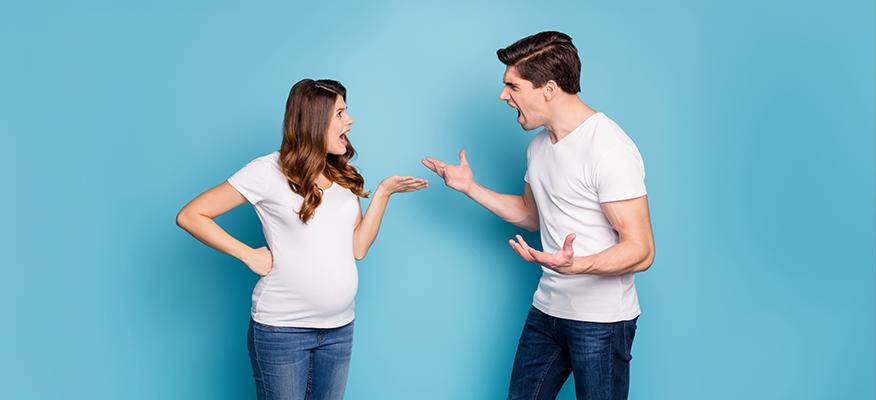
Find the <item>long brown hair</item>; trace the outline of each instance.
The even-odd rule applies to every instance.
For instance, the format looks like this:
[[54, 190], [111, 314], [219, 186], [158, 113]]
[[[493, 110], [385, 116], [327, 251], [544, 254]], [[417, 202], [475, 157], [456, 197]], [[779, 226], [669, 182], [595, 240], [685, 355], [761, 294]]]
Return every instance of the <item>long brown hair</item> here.
[[362, 197], [368, 197], [368, 193], [363, 192], [364, 179], [353, 166], [347, 162], [357, 154], [348, 140], [345, 155], [328, 154], [325, 140], [334, 106], [338, 96], [346, 100], [346, 89], [339, 82], [332, 80], [321, 80], [303, 79], [292, 87], [287, 101], [283, 127], [283, 137], [280, 153], [280, 166], [286, 177], [292, 191], [300, 195], [304, 199], [298, 214], [302, 222], [307, 223], [311, 218], [322, 200], [323, 192], [318, 186], [316, 181], [320, 174], [324, 174], [328, 179]]

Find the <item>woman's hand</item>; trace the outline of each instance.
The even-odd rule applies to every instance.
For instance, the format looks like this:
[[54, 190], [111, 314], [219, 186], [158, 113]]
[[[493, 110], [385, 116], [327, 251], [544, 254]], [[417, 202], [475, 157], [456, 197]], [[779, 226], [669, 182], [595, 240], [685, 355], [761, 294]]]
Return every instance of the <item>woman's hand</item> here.
[[272, 252], [266, 247], [261, 247], [248, 252], [242, 260], [251, 270], [260, 276], [265, 276], [272, 270], [273, 262]]
[[383, 180], [379, 185], [378, 190], [383, 191], [387, 196], [395, 193], [411, 192], [425, 188], [428, 186], [428, 182], [424, 179], [410, 176], [392, 176]]

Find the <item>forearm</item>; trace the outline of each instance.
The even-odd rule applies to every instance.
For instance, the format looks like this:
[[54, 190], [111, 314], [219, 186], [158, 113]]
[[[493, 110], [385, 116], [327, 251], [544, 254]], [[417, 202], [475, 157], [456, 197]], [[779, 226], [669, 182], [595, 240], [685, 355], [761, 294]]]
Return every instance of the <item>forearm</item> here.
[[613, 276], [645, 271], [651, 266], [654, 256], [654, 250], [653, 245], [631, 241], [622, 241], [615, 245], [601, 252], [592, 255], [580, 257], [575, 257], [573, 270], [580, 274], [604, 275]]
[[203, 215], [190, 215], [181, 213], [177, 218], [177, 223], [179, 226], [201, 242], [212, 248], [245, 262], [245, 258], [252, 252], [252, 248], [236, 239], [219, 226], [213, 219]]
[[474, 182], [471, 188], [466, 195], [502, 219], [519, 227], [532, 231], [537, 230], [539, 226], [538, 216], [534, 204], [526, 204], [523, 196], [497, 193]]
[[386, 191], [378, 187], [372, 197], [364, 216], [359, 224], [354, 231], [353, 245], [354, 255], [355, 259], [360, 259], [364, 258], [377, 236], [390, 196]]

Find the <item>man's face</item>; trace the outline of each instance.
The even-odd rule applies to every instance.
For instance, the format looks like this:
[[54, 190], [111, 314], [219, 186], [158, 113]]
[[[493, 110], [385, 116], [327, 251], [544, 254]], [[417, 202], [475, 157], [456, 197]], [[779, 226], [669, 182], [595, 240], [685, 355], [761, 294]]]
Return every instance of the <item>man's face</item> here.
[[512, 108], [516, 109], [518, 112], [517, 122], [521, 125], [524, 130], [531, 130], [543, 125], [546, 121], [544, 114], [546, 108], [545, 99], [542, 88], [535, 88], [531, 81], [521, 78], [514, 66], [508, 66], [503, 77], [504, 87], [499, 96], [500, 100], [504, 101]]

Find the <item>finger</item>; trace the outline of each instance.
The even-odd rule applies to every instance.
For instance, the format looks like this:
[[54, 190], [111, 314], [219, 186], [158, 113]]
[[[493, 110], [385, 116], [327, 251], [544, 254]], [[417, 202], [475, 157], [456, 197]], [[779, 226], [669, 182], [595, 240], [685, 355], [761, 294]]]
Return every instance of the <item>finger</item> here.
[[421, 162], [425, 167], [426, 167], [434, 172], [437, 172], [436, 166], [430, 161], [427, 159], [421, 160]]
[[563, 251], [567, 253], [574, 253], [573, 247], [573, 243], [576, 237], [577, 236], [573, 233], [572, 233], [566, 236], [563, 246]]
[[465, 151], [464, 149], [461, 149], [459, 155], [460, 161], [460, 165], [468, 165], [468, 163]]
[[533, 262], [534, 261], [529, 253], [522, 248], [518, 243], [513, 240], [509, 240], [509, 244], [512, 248], [520, 257], [529, 262]]
[[554, 264], [551, 259], [550, 255], [546, 253], [530, 248], [527, 249], [530, 256], [538, 263], [543, 265], [550, 266]]
[[440, 168], [443, 168], [447, 166], [447, 164], [441, 161], [430, 157], [430, 162], [431, 160], [433, 164]]
[[408, 192], [418, 190], [424, 188], [428, 186], [428, 184], [424, 182], [425, 183], [418, 183], [406, 185], [402, 188], [402, 191]]
[[517, 234], [519, 235], [515, 235], [519, 245], [524, 249], [530, 249], [530, 247], [527, 242], [523, 239], [521, 235]]

